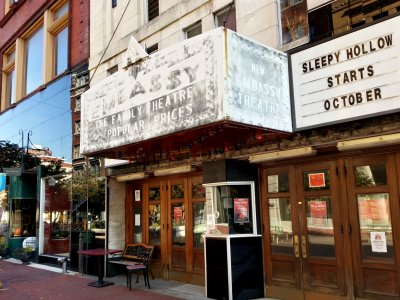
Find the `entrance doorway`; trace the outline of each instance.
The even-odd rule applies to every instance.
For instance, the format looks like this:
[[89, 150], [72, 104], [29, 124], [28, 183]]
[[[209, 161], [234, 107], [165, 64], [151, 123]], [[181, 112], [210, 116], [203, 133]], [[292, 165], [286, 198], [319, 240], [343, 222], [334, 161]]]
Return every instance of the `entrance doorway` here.
[[373, 157], [355, 158], [344, 158], [316, 163], [293, 164], [263, 169], [261, 181], [262, 201], [264, 232], [265, 266], [267, 276], [268, 296], [286, 299], [362, 299], [366, 298], [399, 299], [399, 266], [396, 262], [400, 256], [398, 238], [399, 218], [398, 175], [397, 171], [400, 160], [393, 155], [382, 155]]
[[143, 197], [142, 206], [143, 210], [142, 214], [143, 226], [141, 226], [142, 241], [155, 246], [152, 261], [152, 271], [159, 277], [169, 280], [175, 280], [200, 284], [204, 284], [204, 243], [202, 234], [206, 231], [205, 190], [202, 184], [202, 176], [195, 176], [175, 177], [151, 179], [142, 182], [140, 186]]

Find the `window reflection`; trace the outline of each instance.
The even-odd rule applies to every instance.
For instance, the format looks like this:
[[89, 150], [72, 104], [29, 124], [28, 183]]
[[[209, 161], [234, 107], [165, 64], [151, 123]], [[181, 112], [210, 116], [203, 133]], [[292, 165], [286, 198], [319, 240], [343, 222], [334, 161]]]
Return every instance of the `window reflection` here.
[[328, 196], [324, 196], [320, 197], [306, 197], [307, 221], [307, 225], [309, 252], [310, 256], [329, 257], [335, 257], [334, 231], [331, 204], [331, 198]]
[[160, 187], [156, 186], [158, 187], [150, 187], [149, 190], [149, 200], [152, 201], [159, 201], [160, 199]]
[[268, 200], [269, 208], [270, 235], [271, 241], [271, 249], [273, 253], [288, 254], [293, 254], [293, 246], [292, 219], [292, 215], [290, 198], [272, 198]]
[[171, 199], [179, 199], [184, 198], [184, 189], [182, 184], [176, 184], [171, 186]]
[[36, 201], [32, 199], [11, 199], [11, 210], [10, 231], [11, 237], [22, 237], [35, 236], [36, 228], [36, 224], [35, 220], [36, 216]]
[[68, 39], [68, 27], [66, 27], [56, 35], [54, 42], [55, 42], [54, 48], [55, 54], [55, 75], [59, 75], [67, 69]]
[[43, 64], [43, 29], [41, 26], [30, 38], [26, 40], [25, 45], [25, 94], [28, 94], [33, 91], [37, 88], [42, 84]]
[[391, 219], [390, 214], [389, 197], [389, 193], [376, 193], [374, 194], [358, 194], [357, 196], [359, 216], [361, 240], [363, 255], [364, 258], [375, 257], [383, 257], [392, 258], [394, 254], [393, 249], [393, 241]]
[[194, 203], [193, 206], [193, 228], [194, 238], [194, 248], [203, 248], [204, 246], [204, 242], [203, 235], [207, 230], [206, 219], [205, 202], [200, 202], [202, 203]]
[[289, 192], [289, 178], [288, 174], [278, 174], [276, 175], [272, 175], [268, 176], [268, 192], [271, 193], [285, 192]]
[[158, 203], [157, 205], [149, 205], [149, 234], [150, 244], [160, 245], [160, 232], [161, 220], [160, 215], [161, 207]]
[[205, 187], [200, 183], [193, 183], [192, 186], [192, 198], [205, 198]]
[[381, 164], [377, 165], [369, 165], [359, 166], [355, 167], [356, 183], [357, 186], [373, 186], [386, 185], [387, 183], [386, 164]]

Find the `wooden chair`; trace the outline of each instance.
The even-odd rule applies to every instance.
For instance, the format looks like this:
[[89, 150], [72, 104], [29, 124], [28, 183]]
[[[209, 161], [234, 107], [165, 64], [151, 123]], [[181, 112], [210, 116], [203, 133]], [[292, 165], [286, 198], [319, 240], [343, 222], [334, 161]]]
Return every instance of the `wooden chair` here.
[[126, 267], [127, 275], [127, 286], [129, 286], [130, 291], [131, 289], [131, 283], [132, 273], [137, 273], [137, 278], [136, 283], [138, 283], [139, 275], [140, 271], [142, 271], [144, 279], [145, 284], [150, 290], [150, 285], [148, 273], [149, 273], [149, 264], [150, 262], [152, 249], [145, 249], [140, 253], [138, 253], [137, 257], [138, 263]]

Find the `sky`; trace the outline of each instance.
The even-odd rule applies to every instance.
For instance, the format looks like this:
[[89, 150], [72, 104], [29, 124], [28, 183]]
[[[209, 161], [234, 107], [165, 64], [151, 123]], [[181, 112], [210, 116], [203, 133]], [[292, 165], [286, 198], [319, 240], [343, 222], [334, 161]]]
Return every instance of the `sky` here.
[[[46, 88], [30, 97], [18, 103], [16, 107], [11, 109], [0, 115], [0, 140], [6, 140], [24, 147], [28, 146], [27, 145], [28, 132], [31, 143], [28, 147], [32, 148], [32, 144], [47, 147], [51, 150], [53, 156], [63, 158], [65, 162], [72, 162], [72, 131], [70, 101], [70, 76], [65, 76], [55, 81], [50, 83]], [[23, 136], [24, 140], [22, 146], [22, 136], [21, 131], [23, 131]]]

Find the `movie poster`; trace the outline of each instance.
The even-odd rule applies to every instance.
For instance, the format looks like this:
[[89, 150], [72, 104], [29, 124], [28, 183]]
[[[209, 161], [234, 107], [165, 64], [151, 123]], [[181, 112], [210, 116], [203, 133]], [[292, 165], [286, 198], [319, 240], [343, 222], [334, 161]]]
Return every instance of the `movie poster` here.
[[249, 223], [249, 199], [247, 198], [234, 198], [234, 223]]

